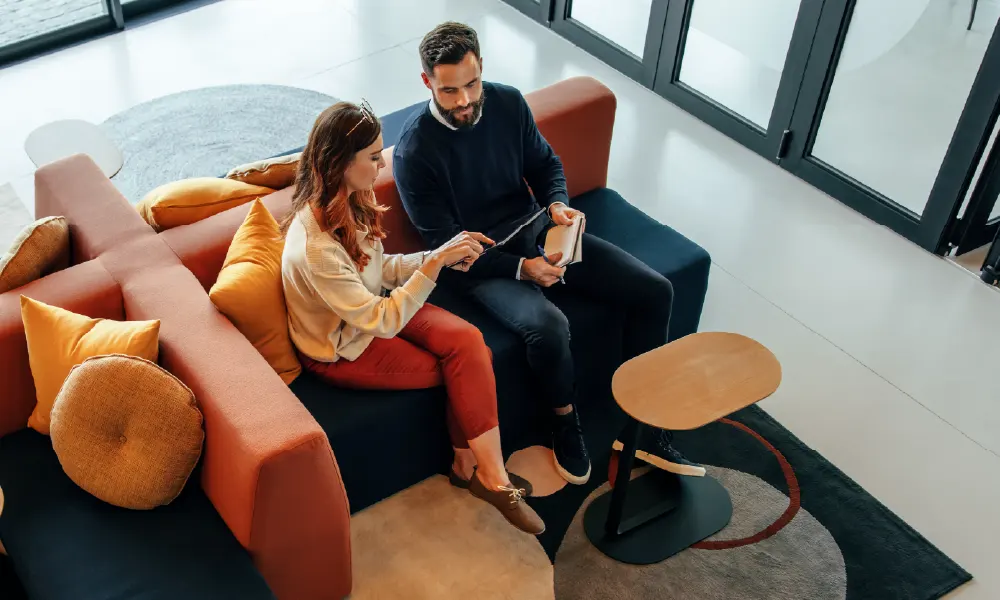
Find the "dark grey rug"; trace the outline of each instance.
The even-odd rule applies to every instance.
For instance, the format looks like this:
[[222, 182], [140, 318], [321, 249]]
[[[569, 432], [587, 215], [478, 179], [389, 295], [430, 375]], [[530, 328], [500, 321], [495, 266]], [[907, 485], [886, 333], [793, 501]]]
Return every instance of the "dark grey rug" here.
[[111, 180], [133, 205], [155, 187], [178, 179], [204, 176], [215, 177], [240, 164], [265, 158], [304, 144], [316, 118], [322, 110], [336, 102], [335, 98], [311, 90], [275, 85], [231, 85], [198, 89], [165, 96], [133, 107], [109, 118], [101, 125], [124, 154], [124, 166]]

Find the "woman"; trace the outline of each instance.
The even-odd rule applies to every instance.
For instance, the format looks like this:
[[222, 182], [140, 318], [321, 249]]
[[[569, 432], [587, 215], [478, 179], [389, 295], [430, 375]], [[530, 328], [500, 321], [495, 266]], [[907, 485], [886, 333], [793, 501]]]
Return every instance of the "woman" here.
[[528, 492], [528, 482], [506, 471], [501, 449], [492, 358], [478, 329], [456, 316], [426, 302], [443, 268], [467, 269], [492, 241], [478, 233], [462, 233], [436, 250], [410, 255], [384, 255], [381, 215], [387, 209], [376, 202], [372, 187], [384, 163], [380, 121], [367, 106], [341, 102], [325, 110], [316, 120], [300, 159], [291, 211], [281, 224], [285, 239], [282, 269], [291, 338], [306, 369], [336, 386], [375, 389], [416, 389], [445, 385], [448, 398], [447, 423], [455, 455], [450, 482], [493, 504], [514, 526], [536, 535], [545, 530], [542, 520], [522, 499]]

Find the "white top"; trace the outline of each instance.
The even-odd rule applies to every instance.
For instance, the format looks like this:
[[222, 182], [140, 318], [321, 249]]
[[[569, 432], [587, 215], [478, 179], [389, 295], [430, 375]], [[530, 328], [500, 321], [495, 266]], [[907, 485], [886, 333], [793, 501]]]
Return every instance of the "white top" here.
[[[359, 357], [375, 337], [390, 338], [396, 336], [423, 305], [436, 284], [417, 270], [422, 263], [423, 253], [384, 255], [381, 241], [370, 244], [360, 230], [358, 236], [360, 247], [371, 259], [363, 271], [359, 271], [341, 244], [320, 228], [311, 209], [307, 207], [299, 212], [289, 226], [282, 257], [282, 275], [291, 340], [302, 353], [318, 361], [334, 362], [341, 358], [352, 361]], [[388, 296], [381, 296], [383, 289], [392, 290]]]

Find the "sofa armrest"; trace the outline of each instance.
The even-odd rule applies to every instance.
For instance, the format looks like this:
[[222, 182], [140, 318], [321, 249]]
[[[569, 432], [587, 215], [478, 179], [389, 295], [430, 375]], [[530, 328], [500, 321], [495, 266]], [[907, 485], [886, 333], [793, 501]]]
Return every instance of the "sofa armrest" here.
[[55, 306], [94, 318], [123, 319], [124, 311], [121, 290], [116, 282], [98, 261], [90, 261], [54, 273], [16, 289], [0, 294], [0, 383], [0, 437], [24, 428], [36, 403], [36, 392], [28, 358], [27, 344], [21, 315], [20, 302], [21, 295]]
[[35, 172], [35, 218], [50, 216], [65, 216], [69, 224], [72, 263], [76, 264], [94, 259], [110, 248], [140, 236], [151, 234], [152, 230], [88, 155], [78, 154], [43, 166]]
[[307, 410], [247, 339], [216, 309], [193, 274], [181, 264], [158, 236], [150, 235], [116, 247], [102, 254], [101, 261], [121, 284], [126, 315], [133, 320], [160, 318], [160, 363], [192, 389], [204, 413], [206, 437], [201, 486], [236, 537], [251, 554], [255, 564], [279, 598], [312, 599], [343, 597], [350, 592], [351, 580], [349, 507], [339, 470], [326, 435]]

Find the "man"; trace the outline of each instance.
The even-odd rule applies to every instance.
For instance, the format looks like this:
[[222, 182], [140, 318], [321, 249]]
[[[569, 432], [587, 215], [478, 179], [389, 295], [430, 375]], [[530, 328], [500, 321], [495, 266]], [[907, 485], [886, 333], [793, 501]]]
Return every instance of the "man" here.
[[[424, 83], [433, 96], [427, 106], [410, 117], [394, 150], [393, 172], [405, 210], [427, 244], [434, 248], [463, 230], [483, 232], [498, 241], [544, 209], [554, 225], [568, 225], [583, 214], [570, 207], [562, 164], [541, 134], [521, 93], [512, 87], [483, 81], [480, 48], [476, 32], [466, 25], [450, 22], [441, 24], [424, 37], [419, 47]], [[591, 466], [575, 405], [575, 381], [568, 320], [549, 298], [580, 294], [618, 309], [626, 315], [625, 350], [627, 359], [666, 343], [673, 292], [669, 281], [624, 251], [588, 233], [582, 237], [582, 262], [565, 267], [554, 266], [562, 255], [542, 256], [538, 249], [549, 221], [543, 216], [532, 221], [507, 244], [485, 251], [467, 272], [450, 271], [439, 281], [478, 303], [526, 343], [528, 361], [553, 410], [553, 451], [558, 471], [568, 482], [581, 485], [589, 480]], [[685, 469], [702, 470], [664, 443], [665, 456], [683, 473]]]

